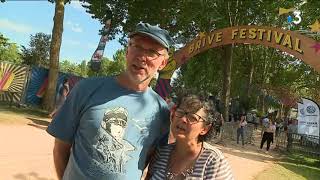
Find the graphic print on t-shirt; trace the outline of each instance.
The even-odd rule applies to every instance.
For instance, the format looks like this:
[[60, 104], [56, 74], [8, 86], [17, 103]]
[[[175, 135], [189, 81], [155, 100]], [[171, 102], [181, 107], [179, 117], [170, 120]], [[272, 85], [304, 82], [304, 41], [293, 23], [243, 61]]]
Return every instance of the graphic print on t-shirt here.
[[125, 171], [124, 166], [126, 162], [131, 158], [127, 155], [129, 151], [134, 151], [136, 148], [127, 141], [123, 139], [124, 134], [128, 124], [128, 112], [125, 108], [121, 107], [115, 107], [117, 108], [107, 109], [105, 113], [98, 132], [97, 139], [97, 144], [93, 146], [96, 150], [95, 164], [103, 170], [115, 173], [124, 173]]

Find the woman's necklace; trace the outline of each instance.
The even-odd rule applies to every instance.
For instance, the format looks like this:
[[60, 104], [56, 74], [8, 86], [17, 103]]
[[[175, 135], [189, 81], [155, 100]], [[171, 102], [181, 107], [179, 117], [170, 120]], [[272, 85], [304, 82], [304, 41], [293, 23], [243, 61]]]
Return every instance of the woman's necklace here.
[[193, 169], [195, 164], [201, 153], [203, 148], [203, 144], [201, 144], [201, 148], [197, 156], [192, 162], [189, 167], [184, 169], [182, 172], [178, 173], [174, 173], [171, 171], [173, 166], [174, 162], [172, 162], [172, 154], [174, 153], [171, 153], [169, 159], [166, 174], [167, 180], [182, 180], [186, 179], [186, 177], [191, 175], [193, 173]]

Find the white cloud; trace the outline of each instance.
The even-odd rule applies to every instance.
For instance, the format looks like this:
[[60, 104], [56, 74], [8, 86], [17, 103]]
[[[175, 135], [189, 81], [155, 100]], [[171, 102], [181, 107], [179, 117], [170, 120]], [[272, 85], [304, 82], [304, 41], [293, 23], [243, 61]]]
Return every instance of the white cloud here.
[[75, 46], [80, 45], [80, 42], [78, 41], [67, 39], [64, 41], [67, 45], [70, 45]]
[[78, 32], [79, 33], [84, 31], [82, 29], [78, 23], [74, 23], [70, 21], [67, 21], [66, 24], [69, 28], [70, 27], [73, 32]]
[[31, 33], [32, 31], [32, 27], [24, 24], [20, 24], [9, 20], [7, 19], [0, 19], [0, 28], [2, 28], [14, 31], [20, 33]]
[[71, 26], [71, 30], [75, 32], [82, 32], [82, 28], [77, 26], [73, 26], [72, 28]]
[[71, 2], [70, 6], [75, 9], [77, 10], [84, 11], [85, 13], [83, 6], [82, 8], [82, 4], [89, 4], [85, 2], [85, 3], [77, 1], [71, 1]]

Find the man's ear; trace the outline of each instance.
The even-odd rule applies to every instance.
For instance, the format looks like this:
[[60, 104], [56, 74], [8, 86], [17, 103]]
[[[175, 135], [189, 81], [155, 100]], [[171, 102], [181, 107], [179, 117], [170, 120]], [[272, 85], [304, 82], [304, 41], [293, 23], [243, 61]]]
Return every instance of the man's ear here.
[[169, 60], [169, 56], [167, 55], [167, 56], [163, 58], [165, 59], [163, 59], [161, 64], [160, 65], [158, 69], [159, 72], [161, 69], [162, 71], [163, 67], [164, 69], [167, 64]]

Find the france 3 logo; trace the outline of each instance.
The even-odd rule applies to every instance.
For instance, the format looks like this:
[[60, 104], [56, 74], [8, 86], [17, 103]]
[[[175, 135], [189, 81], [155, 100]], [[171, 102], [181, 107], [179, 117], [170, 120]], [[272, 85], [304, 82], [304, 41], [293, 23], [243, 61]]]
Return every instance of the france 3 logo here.
[[[288, 8], [290, 9], [283, 8], [279, 8], [279, 16], [286, 14], [290, 14], [287, 17], [287, 22], [291, 25], [292, 23], [296, 25], [299, 25], [297, 24], [301, 23], [302, 19], [301, 15], [301, 11], [298, 10], [294, 8]], [[291, 13], [292, 11], [292, 15]]]

